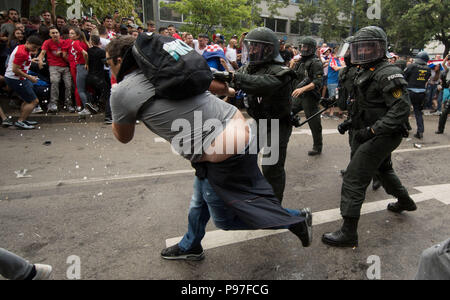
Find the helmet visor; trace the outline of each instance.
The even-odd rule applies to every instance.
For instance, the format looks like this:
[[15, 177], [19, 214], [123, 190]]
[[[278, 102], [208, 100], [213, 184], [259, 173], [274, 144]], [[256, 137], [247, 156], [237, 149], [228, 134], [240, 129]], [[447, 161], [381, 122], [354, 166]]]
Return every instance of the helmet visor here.
[[302, 45], [302, 42], [299, 46], [300, 52], [302, 56], [308, 56], [313, 55], [316, 49], [315, 48], [313, 45], [303, 43]]
[[254, 41], [250, 41], [246, 40], [248, 41], [244, 41], [243, 56], [245, 56], [249, 59], [247, 60], [249, 64], [258, 64], [270, 61], [274, 59], [274, 51], [275, 53], [274, 45], [267, 43], [258, 42]]
[[350, 43], [345, 43], [340, 46], [338, 51], [337, 54], [338, 57], [346, 57], [350, 55]]
[[350, 46], [351, 46], [351, 60], [352, 64], [364, 64], [368, 63], [373, 62], [386, 56], [386, 47], [385, 42], [378, 40], [374, 40], [370, 41], [360, 41], [352, 42]]

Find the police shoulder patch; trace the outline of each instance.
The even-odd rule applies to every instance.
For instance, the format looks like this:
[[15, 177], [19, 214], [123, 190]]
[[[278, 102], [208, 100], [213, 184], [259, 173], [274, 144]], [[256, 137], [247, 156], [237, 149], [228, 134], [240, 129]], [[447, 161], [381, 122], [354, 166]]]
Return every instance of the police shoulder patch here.
[[403, 94], [402, 89], [400, 88], [396, 88], [392, 90], [392, 94], [394, 98], [399, 99]]

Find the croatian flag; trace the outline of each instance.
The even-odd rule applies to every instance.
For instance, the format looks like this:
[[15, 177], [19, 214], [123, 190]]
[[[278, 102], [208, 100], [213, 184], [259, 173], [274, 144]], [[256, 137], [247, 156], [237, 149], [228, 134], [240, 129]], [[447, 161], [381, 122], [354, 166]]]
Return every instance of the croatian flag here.
[[203, 54], [203, 57], [208, 60], [208, 59], [213, 58], [222, 58], [226, 60], [226, 58], [223, 49], [218, 45], [208, 45]]
[[429, 61], [428, 62], [428, 66], [432, 69], [434, 69], [438, 64], [440, 67], [440, 71], [444, 71], [444, 69], [442, 65], [443, 64], [443, 60], [431, 60]]

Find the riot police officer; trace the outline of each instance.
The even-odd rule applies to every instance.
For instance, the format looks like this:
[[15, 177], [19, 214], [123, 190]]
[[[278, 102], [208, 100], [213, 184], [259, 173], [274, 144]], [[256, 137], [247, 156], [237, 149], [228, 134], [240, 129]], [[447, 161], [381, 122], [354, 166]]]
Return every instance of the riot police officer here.
[[[337, 99], [337, 106], [342, 110], [348, 112], [348, 119], [338, 126], [338, 131], [343, 134], [348, 131], [349, 139], [349, 143], [351, 150], [351, 158], [356, 150], [352, 142], [353, 132], [351, 124], [352, 122], [352, 118], [356, 113], [355, 111], [356, 105], [353, 105], [355, 101], [354, 80], [359, 70], [358, 66], [351, 63], [350, 48], [350, 43], [353, 37], [348, 37], [338, 51], [337, 55], [344, 58], [345, 68], [341, 69], [339, 73], [339, 96]], [[373, 179], [372, 189], [377, 190], [381, 187], [381, 183], [375, 175]], [[342, 175], [346, 170], [341, 170]]]
[[[323, 67], [319, 58], [315, 55], [317, 43], [312, 37], [303, 37], [300, 41], [300, 45], [299, 45], [301, 56], [300, 60], [294, 67], [297, 77], [293, 82], [293, 91], [292, 95], [293, 99], [293, 104], [292, 113], [295, 115], [303, 109], [307, 118], [319, 111], [320, 91], [322, 87], [323, 73]], [[310, 128], [312, 132], [313, 140], [313, 149], [307, 153], [311, 156], [322, 154], [322, 129], [320, 117], [315, 117], [308, 122]]]
[[426, 97], [426, 84], [431, 75], [431, 71], [427, 64], [429, 57], [427, 52], [423, 51], [418, 53], [413, 63], [407, 66], [404, 72], [406, 81], [408, 82], [408, 88], [409, 94], [414, 110], [416, 120], [417, 128], [417, 133], [413, 136], [421, 140], [423, 137], [424, 127], [423, 116], [423, 112], [422, 112]]
[[351, 125], [353, 130], [352, 145], [355, 151], [344, 175], [341, 193], [341, 204], [340, 208], [344, 221], [342, 227], [335, 232], [323, 234], [322, 241], [326, 244], [339, 247], [353, 247], [358, 245], [357, 227], [360, 216], [360, 211], [365, 198], [365, 192], [372, 178], [377, 175], [387, 193], [392, 195], [399, 200], [395, 203], [390, 203], [387, 209], [393, 212], [412, 211], [417, 208], [414, 202], [409, 196], [408, 192], [396, 175], [392, 167], [391, 153], [399, 146], [406, 131], [410, 107], [410, 102], [406, 88], [407, 84], [399, 68], [391, 64], [386, 60], [387, 44], [387, 36], [381, 28], [374, 26], [370, 26], [362, 29], [356, 33], [350, 44], [351, 48], [351, 63], [360, 66], [361, 70], [355, 78], [355, 107]]
[[[292, 106], [291, 97], [292, 88], [291, 83], [296, 74], [293, 71], [284, 65], [284, 61], [279, 53], [279, 41], [273, 31], [265, 27], [261, 27], [252, 30], [246, 36], [244, 40], [244, 51], [247, 52], [248, 64], [242, 67], [233, 75], [232, 82], [232, 86], [245, 92], [248, 96], [248, 106], [247, 110], [250, 116], [256, 120], [258, 124], [262, 120], [267, 120], [267, 145], [271, 146], [277, 144], [272, 140], [272, 129], [271, 124], [273, 119], [279, 120], [279, 133], [274, 135], [278, 138], [279, 160], [274, 164], [269, 165], [265, 164], [265, 159], [270, 157], [272, 153], [263, 153], [263, 164], [262, 168], [264, 176], [271, 185], [277, 198], [282, 201], [285, 187], [286, 175], [284, 167], [286, 158], [288, 144], [292, 131], [292, 126], [290, 122], [290, 115]], [[259, 131], [258, 135], [259, 140], [263, 133]]]

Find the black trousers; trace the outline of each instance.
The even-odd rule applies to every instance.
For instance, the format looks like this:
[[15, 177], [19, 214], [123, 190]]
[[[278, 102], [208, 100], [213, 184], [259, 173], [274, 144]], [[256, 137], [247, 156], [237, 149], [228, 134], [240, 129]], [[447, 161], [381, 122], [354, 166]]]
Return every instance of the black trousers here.
[[225, 203], [242, 221], [254, 229], [274, 229], [298, 223], [304, 221], [304, 217], [291, 215], [284, 210], [274, 193], [272, 187], [267, 181], [261, 172], [257, 164], [257, 154], [243, 154], [236, 155], [220, 163], [193, 163], [193, 166], [196, 170], [196, 175], [201, 179], [206, 177], [216, 193]]

